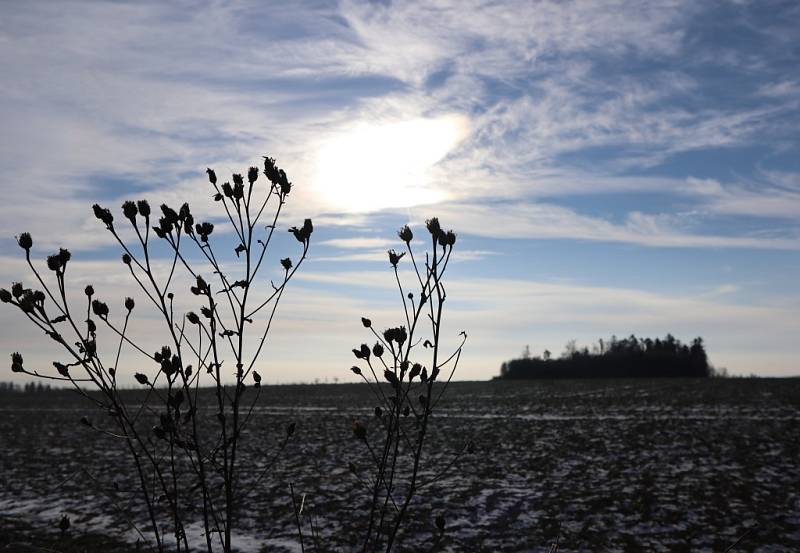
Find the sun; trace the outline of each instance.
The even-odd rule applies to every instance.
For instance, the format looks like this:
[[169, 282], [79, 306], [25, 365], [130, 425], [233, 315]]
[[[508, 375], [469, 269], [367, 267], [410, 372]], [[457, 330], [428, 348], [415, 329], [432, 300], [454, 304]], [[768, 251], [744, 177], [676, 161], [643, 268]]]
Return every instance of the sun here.
[[468, 135], [468, 119], [461, 115], [445, 115], [434, 118], [422, 118], [381, 123], [362, 123], [336, 135], [324, 143], [317, 156], [317, 168], [314, 184], [320, 200], [332, 211], [347, 212], [369, 212], [387, 208], [399, 208], [438, 202], [445, 198], [446, 192], [433, 186], [431, 169]]

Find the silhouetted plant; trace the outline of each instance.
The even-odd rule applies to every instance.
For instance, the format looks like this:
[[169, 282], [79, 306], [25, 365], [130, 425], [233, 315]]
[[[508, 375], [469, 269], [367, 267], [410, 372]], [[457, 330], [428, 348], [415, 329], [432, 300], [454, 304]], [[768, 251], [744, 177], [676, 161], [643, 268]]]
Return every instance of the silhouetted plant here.
[[[458, 346], [447, 356], [442, 352], [443, 310], [447, 296], [443, 278], [448, 267], [456, 237], [452, 231], [445, 232], [436, 217], [426, 221], [431, 243], [431, 252], [425, 255], [424, 263], [415, 257], [412, 246], [413, 232], [407, 225], [398, 232], [406, 251], [388, 250], [388, 256], [402, 300], [402, 319], [398, 325], [378, 332], [370, 319], [362, 318], [362, 323], [375, 340], [374, 345], [362, 344], [352, 352], [362, 365], [350, 369], [367, 383], [376, 400], [373, 422], [354, 421], [352, 429], [354, 438], [364, 447], [364, 462], [350, 462], [350, 471], [369, 494], [368, 514], [364, 522], [363, 551], [391, 551], [397, 543], [399, 532], [407, 521], [409, 509], [419, 489], [441, 479], [464, 453], [472, 450], [471, 444], [465, 444], [449, 463], [437, 466], [427, 465], [423, 449], [433, 421], [435, 410], [456, 370], [467, 336], [461, 331]], [[407, 253], [411, 265], [415, 291], [407, 291], [400, 278], [399, 267]], [[440, 537], [445, 530], [445, 520], [441, 513], [432, 520]], [[448, 378], [441, 379], [444, 370]], [[427, 479], [421, 480], [423, 471]]]
[[[254, 367], [261, 354], [285, 287], [307, 256], [313, 227], [311, 220], [289, 229], [301, 246], [299, 260], [280, 259], [282, 279], [272, 285], [268, 295], [259, 297], [254, 289], [292, 184], [272, 158], [264, 158], [265, 185], [258, 185], [260, 172], [255, 166], [219, 186], [214, 170], [206, 170], [216, 200], [221, 206], [235, 238], [235, 260], [241, 270], [234, 278], [222, 264], [222, 251], [209, 240], [216, 228], [211, 222], [196, 222], [186, 202], [177, 211], [165, 204], [160, 207], [161, 215], [154, 215], [147, 201], [127, 201], [121, 206], [125, 224], [131, 225], [132, 244], [123, 239], [112, 211], [95, 203], [93, 212], [122, 249], [122, 261], [143, 294], [161, 318], [167, 344], [152, 354], [129, 335], [129, 321], [136, 306], [132, 297], [122, 300], [121, 322], [115, 322], [110, 304], [100, 299], [91, 283], [85, 287], [82, 308], [68, 294], [66, 274], [72, 256], [66, 248], [46, 258], [46, 266], [53, 274], [49, 280], [32, 261], [32, 235], [23, 232], [17, 239], [37, 284], [28, 288], [20, 282], [0, 291], [0, 300], [19, 309], [31, 322], [64, 349], [69, 359], [53, 362], [54, 374], [26, 368], [22, 354], [11, 354], [11, 371], [65, 383], [109, 415], [114, 430], [83, 416], [80, 424], [119, 440], [134, 462], [157, 551], [171, 548], [160, 525], [167, 517], [174, 536], [175, 551], [190, 550], [185, 528], [191, 517], [193, 499], [201, 495], [205, 549], [229, 552], [240, 492], [238, 485], [240, 441], [259, 397], [261, 376]], [[138, 371], [133, 378], [147, 390], [142, 405], [125, 404], [118, 388], [120, 355], [125, 346], [157, 367], [153, 376]], [[110, 364], [97, 342], [98, 325], [106, 326], [116, 337]], [[199, 312], [179, 313], [175, 307], [176, 294], [190, 292]], [[157, 256], [155, 242], [166, 246], [168, 265], [165, 275], [156, 275]], [[186, 270], [192, 285], [179, 285], [175, 277], [179, 266]], [[198, 393], [202, 381], [213, 386], [214, 394]], [[290, 423], [280, 447], [284, 446], [295, 430]], [[187, 248], [199, 253], [200, 263], [191, 260]], [[234, 363], [223, 364], [228, 352]], [[246, 336], [255, 334], [255, 340], [249, 343]], [[245, 391], [255, 389], [245, 401]], [[266, 228], [260, 225], [269, 214]]]

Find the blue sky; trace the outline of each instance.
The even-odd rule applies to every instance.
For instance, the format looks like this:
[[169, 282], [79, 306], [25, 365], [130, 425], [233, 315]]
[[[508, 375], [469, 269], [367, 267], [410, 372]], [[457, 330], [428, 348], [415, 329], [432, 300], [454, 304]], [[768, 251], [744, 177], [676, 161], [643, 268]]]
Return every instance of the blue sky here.
[[[311, 215], [317, 229], [311, 257], [287, 297], [265, 361], [265, 380], [273, 382], [349, 379], [350, 349], [364, 338], [358, 317], [370, 313], [381, 327], [399, 322], [396, 298], [385, 254], [401, 224], [419, 225], [434, 214], [459, 234], [448, 321], [454, 337], [462, 328], [471, 334], [459, 375], [465, 379], [487, 378], [524, 347], [560, 352], [569, 338], [584, 344], [615, 334], [704, 336], [712, 362], [737, 374], [798, 375], [800, 308], [800, 3], [771, 1], [685, 1], [627, 2], [243, 2], [31, 2], [0, 5], [0, 145], [5, 200], [0, 225], [3, 283], [25, 276], [13, 236], [30, 230], [42, 256], [63, 245], [75, 253], [75, 279], [91, 279], [114, 294], [133, 292], [120, 270], [117, 251], [92, 217], [90, 205], [147, 197], [153, 202], [188, 199], [196, 211], [213, 217], [203, 170], [210, 165], [222, 175], [241, 171], [267, 154], [277, 158], [296, 185], [283, 224], [286, 228]], [[47, 366], [54, 357], [9, 309], [0, 310], [1, 346]], [[146, 341], [156, 335], [146, 316], [139, 330]]]

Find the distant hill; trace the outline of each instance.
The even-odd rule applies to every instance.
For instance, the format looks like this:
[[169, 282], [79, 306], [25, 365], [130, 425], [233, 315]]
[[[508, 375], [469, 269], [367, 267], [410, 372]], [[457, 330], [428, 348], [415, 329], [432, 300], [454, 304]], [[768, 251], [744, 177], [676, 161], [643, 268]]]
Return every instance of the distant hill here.
[[608, 341], [600, 340], [591, 348], [577, 349], [574, 340], [567, 344], [566, 351], [558, 358], [552, 358], [548, 350], [540, 357], [531, 357], [527, 349], [521, 358], [509, 360], [501, 365], [500, 379], [604, 378], [655, 377], [689, 377], [706, 378], [714, 375], [701, 338], [697, 337], [689, 344], [684, 344], [668, 333], [663, 339], [639, 338], [633, 335], [619, 340], [613, 337]]

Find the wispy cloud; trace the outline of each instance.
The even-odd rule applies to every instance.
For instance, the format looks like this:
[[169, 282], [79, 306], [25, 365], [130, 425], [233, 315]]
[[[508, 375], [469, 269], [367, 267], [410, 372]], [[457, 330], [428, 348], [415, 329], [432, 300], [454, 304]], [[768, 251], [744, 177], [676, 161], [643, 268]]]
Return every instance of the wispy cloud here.
[[[0, 253], [14, 248], [12, 235], [30, 230], [41, 247], [69, 246], [103, 260], [117, 253], [107, 233], [100, 232], [89, 207], [95, 200], [116, 208], [124, 199], [147, 197], [154, 203], [190, 201], [197, 216], [217, 220], [202, 171], [214, 166], [222, 177], [258, 162], [262, 152], [276, 156], [295, 184], [283, 221], [289, 226], [311, 215], [325, 236], [311, 255], [318, 268], [383, 261], [397, 225], [438, 214], [461, 235], [481, 243], [458, 253], [465, 269], [496, 251], [482, 239], [557, 241], [566, 248], [586, 242], [633, 244], [647, 248], [731, 250], [720, 264], [754, 266], [773, 251], [798, 249], [800, 202], [797, 125], [800, 120], [795, 42], [800, 10], [788, 4], [760, 10], [756, 3], [701, 3], [684, 0], [628, 2], [447, 2], [365, 3], [346, 0], [339, 3], [205, 3], [191, 6], [153, 2], [75, 2], [7, 4], [0, 7], [0, 93], [2, 188], [7, 207], [0, 218]], [[420, 169], [406, 171], [413, 137], [369, 158], [375, 171], [358, 173], [369, 148], [351, 147], [333, 171], [322, 159], [358, 129], [458, 119], [460, 133]], [[312, 312], [314, 300], [333, 313], [335, 296], [317, 290], [296, 312]], [[765, 271], [760, 277], [790, 295], [797, 292]], [[744, 311], [732, 313], [767, 321], [767, 315]], [[691, 327], [712, 329], [717, 318]], [[392, 171], [392, 179], [379, 179], [381, 168]], [[414, 193], [390, 196], [395, 187]], [[708, 305], [691, 303], [685, 309], [705, 309]], [[389, 205], [410, 206], [401, 213]], [[546, 289], [562, 302], [559, 290]]]

